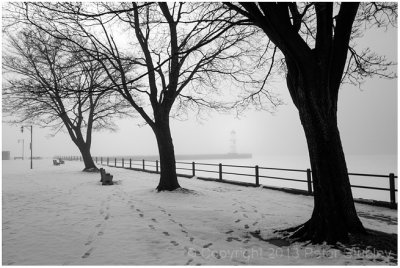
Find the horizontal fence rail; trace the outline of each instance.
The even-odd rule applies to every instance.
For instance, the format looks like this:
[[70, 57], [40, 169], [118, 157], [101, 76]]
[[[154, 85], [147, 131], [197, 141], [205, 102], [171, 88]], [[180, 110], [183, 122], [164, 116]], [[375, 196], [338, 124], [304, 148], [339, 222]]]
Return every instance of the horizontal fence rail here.
[[[183, 176], [196, 176], [200, 172], [208, 174], [218, 174], [218, 178], [213, 178], [217, 181], [261, 187], [260, 179], [264, 179], [280, 181], [287, 181], [305, 184], [307, 190], [293, 189], [308, 195], [313, 195], [312, 178], [312, 173], [311, 169], [293, 169], [255, 166], [221, 164], [197, 162], [185, 162], [177, 161], [177, 170], [181, 170], [190, 173], [186, 174], [177, 174]], [[93, 160], [97, 163], [103, 164], [109, 166], [116, 167], [127, 168], [149, 172], [160, 173], [160, 160], [155, 160], [135, 159], [131, 158], [127, 159], [119, 157], [95, 157]], [[355, 184], [351, 184], [352, 188], [364, 189], [389, 192], [389, 198], [390, 202], [376, 201], [382, 203], [388, 203], [390, 207], [397, 208], [396, 195], [397, 190], [396, 185], [397, 176], [393, 173], [386, 175], [378, 174], [348, 173], [349, 176], [384, 178], [388, 179], [388, 183], [389, 187], [379, 187]], [[261, 172], [281, 171], [299, 174], [305, 174], [300, 178], [284, 177], [261, 174]], [[253, 182], [235, 181], [225, 179], [225, 175], [238, 176], [250, 178], [254, 178]], [[71, 156], [59, 157], [65, 160], [78, 160], [82, 161], [82, 157]], [[280, 187], [271, 187], [263, 185], [266, 188], [278, 189]], [[236, 171], [229, 171], [228, 168], [234, 168]], [[199, 178], [207, 179], [207, 177], [199, 176]], [[236, 170], [240, 169], [240, 173]], [[283, 186], [281, 189], [285, 189]]]

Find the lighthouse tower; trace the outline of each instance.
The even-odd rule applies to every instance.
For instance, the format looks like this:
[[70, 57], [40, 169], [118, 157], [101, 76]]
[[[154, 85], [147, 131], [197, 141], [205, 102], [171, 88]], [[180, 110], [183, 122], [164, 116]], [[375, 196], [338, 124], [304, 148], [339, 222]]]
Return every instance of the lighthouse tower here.
[[229, 154], [237, 154], [236, 147], [236, 131], [234, 130], [232, 130], [230, 134], [230, 149]]

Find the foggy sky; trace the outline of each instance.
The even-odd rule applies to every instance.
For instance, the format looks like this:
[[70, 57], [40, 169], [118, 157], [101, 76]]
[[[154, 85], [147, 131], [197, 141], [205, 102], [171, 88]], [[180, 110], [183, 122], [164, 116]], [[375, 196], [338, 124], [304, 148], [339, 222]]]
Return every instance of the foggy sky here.
[[[274, 115], [267, 112], [250, 110], [246, 112], [238, 119], [233, 115], [222, 115], [214, 112], [199, 123], [193, 113], [187, 121], [171, 120], [171, 128], [176, 154], [201, 153], [227, 153], [230, 149], [230, 134], [232, 130], [236, 131], [237, 151], [256, 154], [285, 155], [298, 154], [308, 154], [305, 136], [300, 123], [298, 113], [291, 100], [283, 78], [274, 92], [280, 95], [285, 104], [279, 107]], [[338, 109], [339, 130], [341, 134], [345, 154], [397, 154], [397, 79], [389, 80], [375, 78], [365, 80], [360, 89], [352, 85], [343, 85], [340, 91]], [[118, 120], [119, 131], [110, 133], [106, 131], [93, 133], [92, 155], [136, 155], [157, 154], [156, 140], [152, 131], [148, 126], [137, 127], [141, 119]], [[66, 133], [60, 133], [53, 137], [49, 136], [49, 131], [34, 126], [34, 156], [79, 155], [79, 151]], [[358, 44], [363, 47], [368, 46], [378, 53], [387, 55], [389, 59], [397, 60], [397, 29], [385, 33], [372, 31]], [[20, 134], [20, 128], [2, 123], [2, 150], [10, 150], [12, 157], [22, 155], [22, 145], [17, 143], [17, 139], [25, 139], [25, 156], [29, 155], [29, 131], [25, 129], [24, 134]]]

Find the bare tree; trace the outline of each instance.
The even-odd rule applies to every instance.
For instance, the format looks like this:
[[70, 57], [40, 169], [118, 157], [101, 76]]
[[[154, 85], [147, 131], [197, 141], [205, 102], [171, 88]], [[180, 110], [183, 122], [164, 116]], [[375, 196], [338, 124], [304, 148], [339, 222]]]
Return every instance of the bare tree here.
[[[118, 80], [110, 76], [114, 89], [120, 93], [141, 116], [154, 132], [158, 145], [161, 167], [161, 175], [157, 190], [174, 190], [180, 187], [177, 179], [174, 149], [170, 127], [170, 116], [178, 114], [189, 107], [202, 107], [221, 109], [232, 107], [234, 103], [233, 98], [225, 103], [215, 101], [220, 99], [221, 88], [228, 92], [230, 85], [259, 89], [265, 80], [255, 71], [264, 69], [268, 61], [261, 62], [253, 61], [251, 55], [259, 56], [258, 42], [252, 44], [247, 38], [258, 32], [255, 28], [242, 26], [233, 27], [232, 20], [232, 11], [220, 9], [219, 5], [199, 3], [156, 3], [139, 5], [134, 3], [98, 4], [64, 3], [50, 4], [46, 3], [28, 4], [21, 10], [29, 10], [29, 14], [20, 12], [26, 21], [50, 33], [57, 33], [58, 38], [71, 40], [75, 34], [90, 40], [91, 48], [80, 46], [90, 57], [98, 61], [110, 75], [118, 73]], [[122, 67], [125, 61], [131, 62], [136, 68], [126, 72]], [[271, 95], [263, 91], [267, 97], [277, 105], [278, 101]], [[124, 31], [126, 40], [116, 37]]]
[[8, 36], [8, 44], [5, 55], [3, 55], [3, 70], [8, 78], [6, 83], [3, 87], [3, 111], [7, 114], [12, 115], [11, 123], [18, 124], [28, 121], [44, 127], [52, 127], [55, 133], [65, 128], [73, 141], [80, 151], [85, 166], [84, 171], [93, 171], [97, 170], [90, 153], [92, 138], [92, 131], [102, 129], [114, 129], [115, 125], [111, 119], [117, 116], [128, 115], [128, 105], [116, 95], [107, 89], [111, 87], [107, 76], [97, 62], [91, 60], [83, 54], [75, 47], [63, 40], [54, 38], [40, 30], [25, 28], [16, 34]]
[[307, 140], [312, 171], [315, 204], [311, 219], [299, 226], [289, 230], [292, 238], [300, 240], [310, 240], [314, 243], [324, 242], [333, 243], [339, 241], [346, 242], [349, 234], [366, 233], [364, 228], [356, 213], [344, 154], [337, 124], [337, 104], [340, 85], [344, 82], [359, 83], [362, 78], [374, 75], [394, 77], [388, 68], [392, 63], [368, 50], [357, 52], [353, 40], [372, 24], [379, 26], [394, 25], [397, 17], [397, 4], [375, 3], [352, 3], [282, 3], [262, 2], [258, 3], [244, 2], [238, 4], [224, 3], [229, 9], [237, 11], [241, 18], [263, 30], [266, 35], [277, 47], [283, 55], [285, 64], [286, 82], [293, 101], [298, 110]]

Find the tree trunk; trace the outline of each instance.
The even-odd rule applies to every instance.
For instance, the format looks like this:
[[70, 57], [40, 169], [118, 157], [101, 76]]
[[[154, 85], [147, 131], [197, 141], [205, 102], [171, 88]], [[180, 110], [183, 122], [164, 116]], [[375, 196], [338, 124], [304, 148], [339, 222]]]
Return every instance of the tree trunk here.
[[172, 191], [180, 187], [177, 177], [176, 170], [176, 166], [174, 149], [173, 142], [170, 130], [169, 124], [169, 120], [167, 119], [162, 122], [156, 123], [153, 129], [155, 133], [157, 141], [159, 151], [160, 163], [160, 180], [158, 185], [156, 189], [159, 191], [163, 191], [165, 190]]
[[82, 143], [78, 145], [79, 150], [80, 150], [85, 167], [83, 170], [84, 171], [97, 171], [98, 169], [95, 164], [92, 158], [91, 154], [90, 149], [85, 143]]
[[317, 105], [317, 100], [310, 100], [297, 103], [301, 120], [307, 141], [311, 165], [314, 191], [314, 209], [311, 219], [300, 227], [291, 237], [301, 240], [310, 240], [314, 243], [320, 243], [324, 241], [332, 244], [338, 241], [343, 242], [348, 242], [348, 233], [365, 233], [365, 230], [357, 215], [355, 208], [344, 154], [337, 123], [336, 109], [330, 109], [326, 107], [328, 105]]

